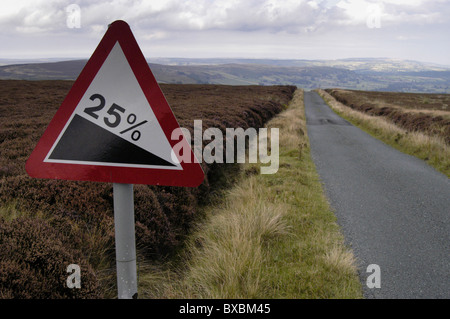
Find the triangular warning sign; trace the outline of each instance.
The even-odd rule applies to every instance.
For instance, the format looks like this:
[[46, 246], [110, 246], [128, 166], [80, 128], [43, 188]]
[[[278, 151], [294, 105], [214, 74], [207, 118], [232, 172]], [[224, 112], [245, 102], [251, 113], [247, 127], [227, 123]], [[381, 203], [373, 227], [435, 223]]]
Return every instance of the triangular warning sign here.
[[181, 162], [173, 149], [175, 145], [184, 150], [190, 149], [188, 142], [182, 137], [178, 140], [171, 140], [172, 133], [179, 126], [144, 57], [127, 23], [117, 20], [109, 26], [108, 30], [76, 81], [27, 162], [26, 169], [30, 177], [75, 180], [83, 180], [132, 184], [145, 184], [175, 186], [198, 186], [204, 180], [204, 173], [192, 153], [192, 163]]

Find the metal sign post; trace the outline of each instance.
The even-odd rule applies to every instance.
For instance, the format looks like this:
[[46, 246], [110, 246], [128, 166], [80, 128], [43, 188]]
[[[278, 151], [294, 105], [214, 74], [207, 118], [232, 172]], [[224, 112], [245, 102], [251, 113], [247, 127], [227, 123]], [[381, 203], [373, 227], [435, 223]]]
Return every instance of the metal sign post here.
[[118, 295], [118, 299], [137, 299], [137, 279], [136, 256], [135, 231], [134, 211], [133, 184], [123, 184], [113, 183], [114, 209], [115, 235], [117, 273]]

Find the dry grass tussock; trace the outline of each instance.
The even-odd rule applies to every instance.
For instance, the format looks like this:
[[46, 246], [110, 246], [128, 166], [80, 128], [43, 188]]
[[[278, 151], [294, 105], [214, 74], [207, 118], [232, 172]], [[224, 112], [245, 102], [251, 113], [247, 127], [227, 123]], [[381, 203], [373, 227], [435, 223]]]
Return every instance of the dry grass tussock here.
[[281, 206], [270, 203], [266, 199], [261, 185], [257, 185], [253, 176], [241, 185], [235, 188], [229, 193], [226, 205], [220, 210], [212, 212], [214, 216], [205, 228], [201, 230], [195, 242], [191, 248], [194, 257], [184, 282], [191, 287], [195, 287], [195, 291], [189, 291], [190, 297], [202, 298], [256, 298], [260, 293], [260, 285], [265, 256], [264, 246], [270, 241], [283, 236], [289, 235], [289, 227], [283, 218], [286, 210]]
[[183, 274], [150, 267], [150, 271], [145, 271], [143, 291], [145, 296], [171, 298], [257, 298], [261, 292], [261, 277], [266, 256], [265, 247], [270, 241], [286, 236], [290, 236], [290, 228], [284, 219], [286, 209], [281, 205], [276, 205], [268, 201], [263, 186], [257, 183], [255, 177], [250, 177], [243, 183], [227, 192], [225, 203], [220, 207], [212, 211], [208, 222], [200, 226], [187, 247], [190, 257]]
[[[300, 145], [300, 150], [307, 146], [308, 141], [306, 137], [306, 121], [304, 113], [300, 107], [292, 107], [281, 113], [270, 121], [267, 126], [270, 128], [280, 128], [279, 144], [283, 146], [283, 148], [288, 150], [295, 149]], [[291, 105], [299, 105], [303, 103], [303, 90], [297, 90], [294, 94], [293, 100], [291, 101]]]

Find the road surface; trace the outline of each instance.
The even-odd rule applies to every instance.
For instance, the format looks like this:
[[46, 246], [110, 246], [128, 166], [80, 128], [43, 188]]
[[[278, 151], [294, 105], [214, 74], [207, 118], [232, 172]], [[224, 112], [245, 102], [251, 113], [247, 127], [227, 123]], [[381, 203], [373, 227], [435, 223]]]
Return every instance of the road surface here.
[[[450, 298], [450, 183], [448, 178], [417, 158], [402, 153], [390, 147], [350, 124], [335, 114], [315, 92], [305, 92], [305, 106], [308, 131], [313, 159], [325, 189], [328, 198], [346, 239], [347, 244], [351, 246], [358, 261], [358, 267], [366, 298]], [[367, 267], [373, 264], [380, 266], [380, 288], [368, 288], [366, 283], [368, 277], [373, 284], [375, 272], [367, 272]]]

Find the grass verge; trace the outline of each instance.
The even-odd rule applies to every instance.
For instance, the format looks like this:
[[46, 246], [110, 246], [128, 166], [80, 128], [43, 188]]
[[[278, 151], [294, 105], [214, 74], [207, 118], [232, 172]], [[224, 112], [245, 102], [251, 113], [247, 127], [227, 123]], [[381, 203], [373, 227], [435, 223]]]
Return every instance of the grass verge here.
[[333, 110], [339, 115], [376, 138], [377, 138], [400, 151], [410, 155], [415, 156], [427, 162], [428, 164], [448, 177], [450, 177], [450, 150], [448, 146], [442, 138], [435, 136], [431, 136], [418, 132], [409, 132], [403, 129], [386, 119], [378, 116], [372, 116], [353, 109], [339, 102], [329, 94], [323, 90], [316, 90], [319, 94], [330, 107]]
[[230, 190], [226, 191], [220, 205], [207, 208], [206, 220], [191, 237], [185, 253], [176, 263], [167, 266], [143, 265], [139, 276], [139, 298], [237, 298], [241, 299], [256, 298], [281, 298], [285, 299], [316, 298], [362, 298], [362, 292], [352, 252], [346, 247], [335, 217], [330, 209], [311, 158], [306, 130], [303, 102], [303, 92], [299, 89], [287, 109], [268, 123], [268, 127], [280, 128], [280, 167], [278, 173], [271, 175], [259, 175], [259, 164], [244, 164], [241, 178]]

